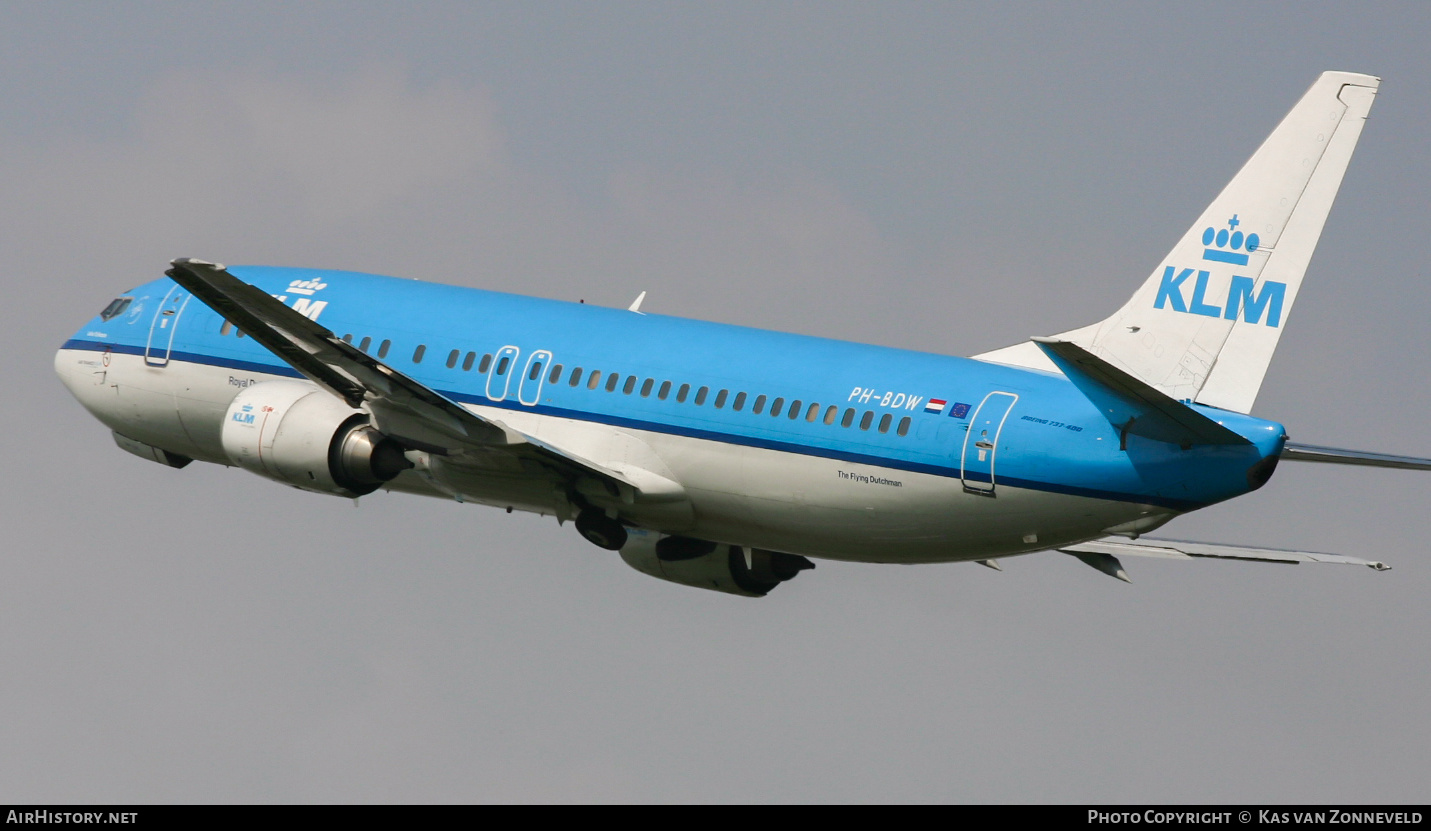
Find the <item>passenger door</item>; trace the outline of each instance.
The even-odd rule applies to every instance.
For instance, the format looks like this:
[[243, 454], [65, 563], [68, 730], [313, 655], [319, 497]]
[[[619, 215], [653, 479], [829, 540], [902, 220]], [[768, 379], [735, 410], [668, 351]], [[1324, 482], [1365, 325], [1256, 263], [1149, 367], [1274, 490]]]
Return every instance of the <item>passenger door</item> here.
[[152, 320], [145, 351], [145, 364], [154, 367], [166, 367], [169, 361], [176, 329], [181, 315], [190, 297], [189, 293], [180, 286], [174, 285], [158, 307]]
[[1003, 426], [1018, 396], [1010, 392], [994, 391], [985, 397], [970, 420], [968, 431], [965, 435], [961, 456], [961, 478], [965, 491], [993, 495], [995, 490], [995, 459]]

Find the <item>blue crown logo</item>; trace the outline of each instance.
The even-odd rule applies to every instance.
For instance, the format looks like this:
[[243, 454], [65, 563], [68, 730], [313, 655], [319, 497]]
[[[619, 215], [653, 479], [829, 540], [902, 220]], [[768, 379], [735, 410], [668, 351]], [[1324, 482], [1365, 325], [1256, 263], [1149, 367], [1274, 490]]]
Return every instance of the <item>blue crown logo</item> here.
[[1212, 227], [1206, 228], [1201, 239], [1205, 245], [1204, 260], [1241, 265], [1248, 264], [1248, 255], [1258, 250], [1260, 239], [1255, 233], [1245, 235], [1236, 228], [1241, 222], [1235, 214], [1228, 222], [1228, 228], [1215, 231]]

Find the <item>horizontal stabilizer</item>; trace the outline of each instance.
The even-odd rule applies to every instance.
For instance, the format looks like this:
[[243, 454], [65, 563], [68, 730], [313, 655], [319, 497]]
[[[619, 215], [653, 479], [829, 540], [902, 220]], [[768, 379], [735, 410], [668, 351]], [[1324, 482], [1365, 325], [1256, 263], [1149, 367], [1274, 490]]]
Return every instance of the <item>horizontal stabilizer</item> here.
[[1286, 443], [1280, 454], [1280, 459], [1292, 461], [1303, 461], [1413, 470], [1431, 470], [1431, 459], [1425, 458], [1374, 453], [1329, 447]]
[[1034, 337], [1033, 341], [1079, 390], [1094, 404], [1113, 426], [1128, 434], [1180, 445], [1247, 445], [1249, 440], [1094, 355], [1075, 343], [1054, 338]]
[[1305, 563], [1323, 563], [1363, 565], [1379, 571], [1389, 570], [1389, 566], [1381, 562], [1330, 554], [1157, 539], [1134, 541], [1119, 539], [1104, 539], [1061, 547], [1059, 551], [1077, 556], [1092, 555], [1155, 557], [1169, 559], [1196, 559], [1203, 558], [1269, 562], [1292, 564]]

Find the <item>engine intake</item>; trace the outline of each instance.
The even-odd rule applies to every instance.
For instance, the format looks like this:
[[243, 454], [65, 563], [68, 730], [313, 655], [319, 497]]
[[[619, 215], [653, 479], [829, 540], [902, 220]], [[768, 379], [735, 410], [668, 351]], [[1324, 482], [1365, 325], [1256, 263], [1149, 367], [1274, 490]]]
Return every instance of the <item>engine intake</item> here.
[[404, 456], [404, 447], [370, 426], [368, 416], [310, 383], [298, 381], [268, 381], [243, 388], [230, 403], [222, 426], [221, 439], [225, 455], [236, 465], [262, 476], [305, 490], [350, 498], [368, 494], [413, 465]]

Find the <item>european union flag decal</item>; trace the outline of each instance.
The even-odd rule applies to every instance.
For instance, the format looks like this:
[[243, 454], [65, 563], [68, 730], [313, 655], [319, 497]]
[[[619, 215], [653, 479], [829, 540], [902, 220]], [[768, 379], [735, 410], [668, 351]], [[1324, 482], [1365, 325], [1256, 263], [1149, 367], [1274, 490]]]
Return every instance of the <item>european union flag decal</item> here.
[[951, 417], [962, 419], [966, 417], [970, 408], [970, 405], [966, 403], [957, 402], [952, 405], [950, 412]]

